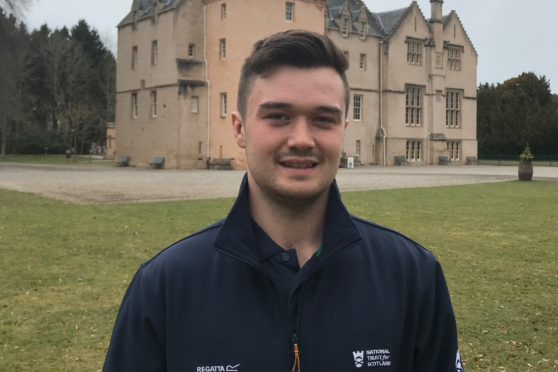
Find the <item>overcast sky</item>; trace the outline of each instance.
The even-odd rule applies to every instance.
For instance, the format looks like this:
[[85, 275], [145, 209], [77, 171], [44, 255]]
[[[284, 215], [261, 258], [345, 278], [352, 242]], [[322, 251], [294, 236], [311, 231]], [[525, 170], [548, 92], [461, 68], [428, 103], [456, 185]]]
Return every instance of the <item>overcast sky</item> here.
[[[523, 72], [532, 71], [539, 75], [545, 75], [550, 80], [552, 92], [558, 95], [558, 1], [554, 0], [444, 0], [444, 14], [448, 14], [451, 10], [456, 10], [479, 55], [478, 82], [500, 83]], [[52, 28], [74, 25], [80, 19], [84, 19], [96, 28], [104, 38], [110, 37], [116, 45], [116, 31], [115, 27], [131, 8], [132, 0], [97, 0], [93, 1], [75, 0], [38, 0], [27, 16], [27, 22], [32, 29], [46, 23]], [[412, 0], [364, 0], [370, 10], [374, 12], [379, 12], [406, 7]], [[430, 0], [417, 0], [426, 18], [430, 18]]]

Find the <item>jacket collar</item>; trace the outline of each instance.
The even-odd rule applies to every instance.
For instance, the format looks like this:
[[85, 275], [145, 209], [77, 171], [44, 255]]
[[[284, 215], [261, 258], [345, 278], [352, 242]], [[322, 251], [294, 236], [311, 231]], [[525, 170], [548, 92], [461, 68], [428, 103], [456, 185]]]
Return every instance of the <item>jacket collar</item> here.
[[[259, 258], [255, 252], [256, 240], [253, 229], [248, 197], [248, 185], [247, 176], [245, 175], [242, 182], [238, 196], [231, 210], [220, 228], [214, 241], [214, 245], [217, 250], [232, 257], [245, 261], [255, 267], [259, 267]], [[322, 244], [319, 267], [336, 255], [362, 241], [362, 235], [342, 202], [340, 193], [335, 180], [330, 187]]]

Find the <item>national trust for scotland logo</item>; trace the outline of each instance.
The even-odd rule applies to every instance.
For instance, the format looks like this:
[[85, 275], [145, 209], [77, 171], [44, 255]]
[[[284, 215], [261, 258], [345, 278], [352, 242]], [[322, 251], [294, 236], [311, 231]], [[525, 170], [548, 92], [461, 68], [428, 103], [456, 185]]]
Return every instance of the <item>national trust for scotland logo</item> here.
[[355, 351], [357, 352], [353, 352], [353, 355], [356, 367], [359, 368], [363, 366], [364, 362], [364, 351]]

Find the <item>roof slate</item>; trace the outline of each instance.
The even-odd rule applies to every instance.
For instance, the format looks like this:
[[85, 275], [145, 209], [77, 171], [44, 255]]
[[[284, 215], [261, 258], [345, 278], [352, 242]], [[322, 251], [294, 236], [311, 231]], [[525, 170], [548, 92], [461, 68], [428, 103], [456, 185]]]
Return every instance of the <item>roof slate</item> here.
[[[139, 5], [138, 20], [150, 17], [152, 14], [152, 0], [139, 0]], [[181, 0], [155, 0], [164, 5], [159, 9], [159, 13], [163, 12], [167, 10], [176, 6]], [[117, 27], [125, 26], [133, 22], [133, 10], [131, 10], [118, 25]]]

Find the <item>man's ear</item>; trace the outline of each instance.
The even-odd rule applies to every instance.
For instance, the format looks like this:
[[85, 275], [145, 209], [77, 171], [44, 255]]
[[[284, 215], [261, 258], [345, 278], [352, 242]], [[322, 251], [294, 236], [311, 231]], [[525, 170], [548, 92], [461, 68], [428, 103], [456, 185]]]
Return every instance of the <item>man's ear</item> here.
[[242, 117], [241, 116], [238, 112], [233, 112], [231, 116], [232, 120], [232, 125], [233, 135], [237, 144], [239, 147], [244, 149], [246, 140], [245, 137], [245, 128]]
[[346, 120], [345, 125], [345, 130], [347, 128], [349, 124], [349, 120]]

